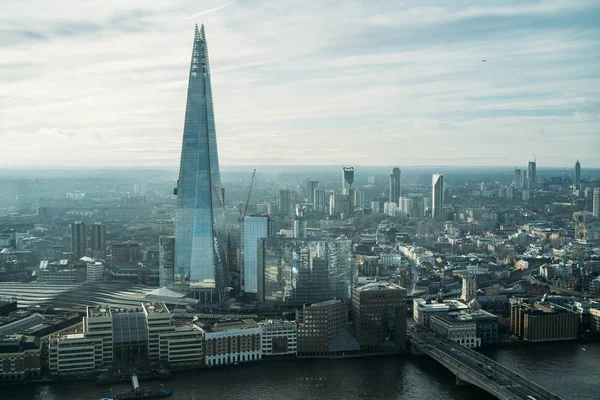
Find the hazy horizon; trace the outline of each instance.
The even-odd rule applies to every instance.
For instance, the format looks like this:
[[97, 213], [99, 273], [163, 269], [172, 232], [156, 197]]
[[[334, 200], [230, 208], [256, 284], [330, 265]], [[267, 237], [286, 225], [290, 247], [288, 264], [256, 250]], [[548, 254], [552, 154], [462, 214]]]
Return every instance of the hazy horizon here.
[[5, 80], [0, 89], [0, 138], [3, 148], [0, 166], [145, 166], [177, 167], [180, 157], [188, 76], [195, 22], [205, 24], [210, 58], [219, 156], [221, 166], [268, 165], [322, 165], [523, 166], [536, 157], [539, 166], [572, 167], [578, 158], [584, 168], [600, 167], [600, 12], [600, 3], [586, 0], [492, 1], [375, 1], [348, 0], [342, 4], [326, 1], [209, 0], [156, 3], [139, 0], [118, 3], [38, 0], [11, 4], [0, 17], [0, 71]]

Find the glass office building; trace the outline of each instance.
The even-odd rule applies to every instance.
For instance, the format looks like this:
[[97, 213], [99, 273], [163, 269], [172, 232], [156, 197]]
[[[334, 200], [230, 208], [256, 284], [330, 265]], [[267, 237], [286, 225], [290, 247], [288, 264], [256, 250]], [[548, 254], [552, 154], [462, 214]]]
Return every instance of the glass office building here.
[[228, 274], [226, 258], [226, 240], [223, 197], [218, 158], [208, 54], [204, 26], [200, 30], [196, 26], [190, 70], [179, 177], [177, 191], [177, 211], [175, 245], [175, 284], [183, 285], [200, 292], [203, 300], [210, 302], [218, 300], [212, 295], [218, 295], [219, 300], [224, 299], [228, 284]]
[[260, 240], [258, 252], [258, 299], [263, 302], [275, 306], [297, 306], [307, 303], [336, 298], [350, 301], [352, 284], [356, 279], [351, 260], [351, 241], [347, 239], [313, 239], [269, 238]]
[[269, 220], [268, 216], [245, 216], [241, 222], [241, 244], [242, 242], [241, 255], [242, 264], [241, 273], [241, 288], [244, 293], [257, 293], [258, 289], [257, 258], [258, 239], [267, 238], [269, 231]]

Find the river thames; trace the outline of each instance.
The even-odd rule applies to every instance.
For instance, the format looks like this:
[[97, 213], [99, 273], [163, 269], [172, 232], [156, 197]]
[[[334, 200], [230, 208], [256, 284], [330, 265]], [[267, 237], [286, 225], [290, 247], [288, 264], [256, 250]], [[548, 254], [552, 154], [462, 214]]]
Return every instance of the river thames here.
[[[189, 372], [178, 372], [164, 385], [174, 390], [173, 399], [189, 400], [196, 399], [282, 399], [287, 400], [328, 399], [455, 399], [459, 400], [476, 399], [494, 399], [491, 395], [476, 387], [456, 387], [454, 375], [426, 356], [407, 355], [337, 360], [312, 360], [264, 361], [257, 363]], [[485, 354], [544, 386], [565, 399], [596, 400], [600, 398], [600, 343], [581, 344], [574, 342], [515, 346], [485, 350]], [[88, 400], [102, 398], [107, 391], [107, 387], [98, 387], [92, 382], [76, 382], [47, 385], [31, 385], [20, 387], [0, 388], [0, 399], [73, 400]], [[143, 386], [156, 386], [156, 382], [143, 382]], [[114, 389], [126, 389], [127, 385], [118, 385]]]

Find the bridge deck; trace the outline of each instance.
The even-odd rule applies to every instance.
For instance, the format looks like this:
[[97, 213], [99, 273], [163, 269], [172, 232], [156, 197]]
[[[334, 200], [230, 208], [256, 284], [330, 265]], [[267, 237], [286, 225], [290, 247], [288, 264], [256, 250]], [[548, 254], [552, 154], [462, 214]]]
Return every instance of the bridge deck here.
[[409, 329], [407, 333], [412, 345], [425, 354], [431, 357], [447, 368], [457, 376], [457, 383], [466, 382], [475, 385], [502, 400], [523, 400], [529, 395], [538, 400], [560, 400], [560, 397], [513, 371], [473, 350], [466, 348], [446, 339], [438, 337], [429, 332], [423, 330]]

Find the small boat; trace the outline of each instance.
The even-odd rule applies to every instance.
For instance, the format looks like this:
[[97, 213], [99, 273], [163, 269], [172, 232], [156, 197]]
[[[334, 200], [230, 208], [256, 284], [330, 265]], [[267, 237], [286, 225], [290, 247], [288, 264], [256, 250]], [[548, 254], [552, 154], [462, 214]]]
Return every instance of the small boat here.
[[170, 397], [173, 393], [172, 389], [165, 389], [162, 385], [156, 389], [148, 389], [140, 388], [107, 395], [103, 400], [131, 400], [154, 399], [165, 398]]

